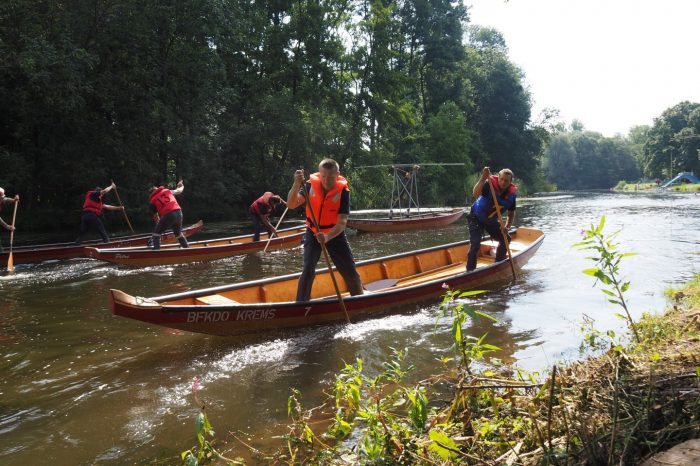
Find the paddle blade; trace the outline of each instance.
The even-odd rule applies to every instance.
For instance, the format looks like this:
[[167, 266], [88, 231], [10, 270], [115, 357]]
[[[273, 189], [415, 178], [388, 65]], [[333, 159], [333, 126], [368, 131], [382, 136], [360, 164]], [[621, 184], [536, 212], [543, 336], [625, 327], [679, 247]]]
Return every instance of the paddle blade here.
[[14, 272], [13, 257], [12, 251], [11, 253], [10, 251], [8, 258], [7, 268], [8, 272]]

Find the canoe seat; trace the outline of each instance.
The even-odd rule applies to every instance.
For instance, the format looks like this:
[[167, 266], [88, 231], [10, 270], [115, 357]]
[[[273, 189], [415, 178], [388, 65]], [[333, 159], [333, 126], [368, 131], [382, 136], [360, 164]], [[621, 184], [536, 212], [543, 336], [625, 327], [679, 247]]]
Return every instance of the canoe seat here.
[[202, 296], [195, 298], [195, 304], [215, 305], [232, 304], [240, 304], [239, 302], [218, 294], [213, 294], [215, 295]]

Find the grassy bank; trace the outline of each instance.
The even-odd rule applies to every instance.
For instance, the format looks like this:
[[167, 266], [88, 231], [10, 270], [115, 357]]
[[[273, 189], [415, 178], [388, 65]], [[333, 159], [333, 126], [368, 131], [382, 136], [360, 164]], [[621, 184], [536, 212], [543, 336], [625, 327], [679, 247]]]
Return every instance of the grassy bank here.
[[[673, 304], [663, 315], [645, 315], [635, 323], [639, 339], [620, 344], [613, 332], [588, 332], [586, 344], [589, 349], [607, 347], [603, 352], [567, 366], [552, 368], [545, 380], [538, 381], [537, 375], [491, 364], [478, 358], [478, 351], [470, 354], [477, 357], [455, 370], [447, 370], [431, 378], [412, 385], [403, 384], [404, 377], [409, 368], [400, 354], [385, 364], [387, 372], [374, 377], [363, 376], [361, 362], [347, 366], [337, 376], [327, 404], [310, 410], [302, 409], [298, 392], [290, 400], [290, 412], [294, 420], [284, 449], [264, 459], [275, 464], [413, 464], [418, 465], [487, 464], [530, 465], [637, 464], [645, 457], [697, 436], [700, 422], [700, 279], [699, 274], [692, 283], [682, 289], [669, 291]], [[480, 345], [482, 353], [488, 352], [484, 342], [471, 341], [471, 350]]]
[[[610, 301], [618, 305], [628, 330], [620, 333], [596, 329], [590, 321], [582, 324], [582, 352], [588, 356], [577, 362], [552, 366], [545, 374], [531, 373], [489, 358], [490, 352], [499, 349], [489, 344], [486, 338], [467, 335], [471, 320], [493, 318], [472, 309], [466, 304], [473, 293], [448, 290], [440, 307], [440, 318], [452, 320], [452, 345], [438, 364], [435, 376], [415, 381], [408, 351], [394, 349], [381, 374], [367, 374], [362, 359], [346, 364], [326, 386], [327, 401], [310, 409], [303, 405], [303, 394], [293, 389], [287, 406], [291, 421], [282, 447], [274, 452], [255, 451], [234, 435], [227, 447], [245, 457], [248, 464], [307, 465], [588, 465], [637, 464], [643, 459], [700, 434], [700, 274], [683, 288], [667, 290], [670, 305], [662, 315], [646, 314], [634, 321], [628, 313], [624, 295], [630, 284], [620, 278], [620, 262], [630, 254], [618, 251], [613, 235], [603, 235], [604, 217], [597, 226], [592, 225], [577, 248], [594, 251], [595, 267], [583, 271], [594, 278]], [[200, 456], [201, 464], [217, 461], [218, 453]], [[200, 438], [200, 454], [209, 445]]]
[[[611, 190], [618, 192], [629, 192], [652, 191], [659, 189], [659, 185], [655, 183], [628, 183], [625, 181], [621, 181]], [[666, 189], [677, 192], [700, 192], [700, 184], [685, 183], [672, 186]]]

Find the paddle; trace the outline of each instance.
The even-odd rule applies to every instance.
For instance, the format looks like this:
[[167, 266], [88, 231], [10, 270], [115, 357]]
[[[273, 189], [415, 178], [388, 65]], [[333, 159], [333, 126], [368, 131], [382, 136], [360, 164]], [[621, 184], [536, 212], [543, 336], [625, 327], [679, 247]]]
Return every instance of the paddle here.
[[[349, 323], [351, 322], [338, 285], [333, 270], [332, 265], [325, 243], [320, 243], [328, 268], [330, 276], [334, 286], [338, 299], [347, 321]], [[320, 231], [314, 211], [311, 207], [309, 196], [305, 186], [306, 182], [302, 181], [302, 191], [307, 205], [311, 213], [312, 221], [316, 231]]]
[[10, 241], [10, 249], [8, 259], [7, 268], [8, 272], [12, 273], [14, 272], [13, 255], [12, 246], [13, 248], [13, 241], [15, 221], [19, 199], [15, 196], [15, 202], [12, 220], [12, 226], [13, 228], [11, 232]]
[[[114, 191], [120, 206], [120, 207], [124, 207], [119, 195], [119, 194], [113, 180], [111, 180], [112, 185], [114, 185]], [[134, 233], [134, 231], [131, 224], [125, 211], [125, 208], [123, 208], [122, 211], [124, 215], [126, 221], [131, 233]]]
[[495, 190], [491, 182], [490, 175], [490, 171], [486, 181], [488, 184], [490, 189], [491, 195], [497, 215], [498, 220], [501, 232], [505, 242], [512, 271], [514, 279], [517, 280], [516, 272], [514, 266], [507, 233], [503, 224], [503, 219], [502, 221], [500, 206], [497, 200]]
[[[285, 209], [276, 226], [275, 225], [275, 230], [277, 230], [284, 217], [288, 210], [288, 208], [285, 208]], [[269, 236], [269, 238], [263, 251], [263, 253], [266, 252], [267, 249], [273, 236], [271, 233]]]

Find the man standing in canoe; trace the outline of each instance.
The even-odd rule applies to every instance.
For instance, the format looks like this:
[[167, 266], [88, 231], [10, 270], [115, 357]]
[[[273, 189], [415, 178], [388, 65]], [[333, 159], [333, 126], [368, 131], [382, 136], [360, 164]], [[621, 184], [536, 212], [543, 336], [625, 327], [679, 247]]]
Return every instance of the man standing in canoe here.
[[[324, 244], [338, 271], [345, 281], [351, 295], [364, 294], [360, 277], [356, 269], [354, 258], [345, 233], [345, 229], [350, 211], [350, 195], [347, 180], [339, 174], [339, 164], [334, 159], [324, 159], [319, 165], [319, 171], [311, 175], [305, 183], [303, 169], [297, 170], [294, 175], [294, 182], [287, 196], [287, 208], [293, 209], [305, 203], [305, 189], [308, 194], [310, 204], [306, 206], [306, 219], [307, 227], [303, 242], [304, 248], [303, 270], [299, 280], [296, 301], [309, 301], [315, 274], [315, 268], [322, 252], [321, 245]], [[314, 215], [318, 225], [318, 232], [313, 221]]]
[[264, 227], [270, 236], [276, 233], [276, 229], [272, 225], [269, 220], [269, 219], [275, 208], [279, 203], [283, 202], [278, 194], [276, 195], [271, 192], [266, 192], [249, 206], [249, 213], [251, 217], [253, 226], [253, 241], [259, 241], [261, 230]]
[[100, 218], [103, 210], [109, 210], [116, 211], [123, 210], [124, 206], [114, 206], [103, 203], [102, 199], [105, 194], [117, 187], [113, 182], [110, 186], [106, 188], [95, 187], [93, 190], [86, 192], [82, 210], [80, 227], [78, 237], [75, 242], [76, 245], [81, 244], [83, 237], [89, 230], [93, 229], [97, 231], [102, 239], [103, 243], [109, 243], [109, 238], [103, 223]]
[[181, 179], [177, 184], [175, 191], [161, 186], [157, 187], [153, 185], [150, 189], [150, 194], [149, 201], [154, 211], [153, 219], [157, 224], [149, 241], [149, 246], [156, 250], [160, 249], [161, 234], [168, 229], [172, 229], [174, 235], [178, 240], [182, 248], [189, 248], [188, 242], [182, 231], [183, 213], [175, 197], [183, 192], [184, 188], [184, 184]]
[[[5, 197], [5, 193], [4, 189], [0, 187], [0, 213], [2, 212], [5, 204], [16, 204], [19, 200], [19, 195], [17, 195], [13, 198], [9, 198]], [[13, 231], [16, 229], [13, 225], [6, 223], [0, 216], [0, 225], [5, 229], [9, 231]], [[0, 242], [0, 252], [4, 250]]]
[[507, 233], [515, 218], [517, 186], [512, 183], [514, 173], [509, 169], [505, 168], [500, 171], [497, 176], [491, 175], [489, 167], [484, 167], [481, 176], [474, 187], [472, 195], [476, 199], [467, 218], [470, 241], [470, 248], [468, 253], [466, 270], [470, 271], [475, 269], [482, 236], [485, 229], [492, 239], [498, 242], [495, 261], [503, 261], [506, 256], [506, 246], [491, 193], [491, 189], [487, 183], [488, 179], [496, 194], [496, 198], [502, 209], [507, 209], [507, 221], [505, 228]]

